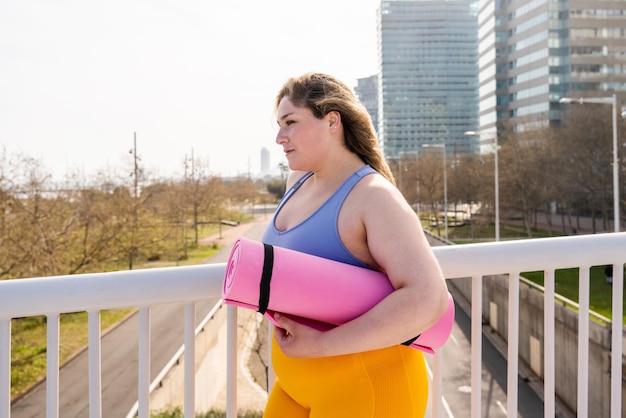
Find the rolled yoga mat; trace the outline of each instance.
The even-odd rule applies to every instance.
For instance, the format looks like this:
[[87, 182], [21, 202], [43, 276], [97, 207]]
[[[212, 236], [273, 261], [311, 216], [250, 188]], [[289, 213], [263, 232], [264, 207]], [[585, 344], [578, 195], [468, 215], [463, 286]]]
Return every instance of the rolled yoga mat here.
[[[388, 278], [384, 273], [280, 247], [276, 247], [240, 237], [235, 243], [228, 259], [222, 291], [222, 297], [225, 303], [254, 310], [263, 314], [275, 325], [280, 327], [273, 317], [273, 312], [280, 312], [299, 322], [323, 331], [352, 320], [370, 309], [394, 290]], [[450, 294], [447, 311], [431, 328], [404, 344], [432, 354], [446, 342], [451, 332], [454, 320], [454, 303]]]

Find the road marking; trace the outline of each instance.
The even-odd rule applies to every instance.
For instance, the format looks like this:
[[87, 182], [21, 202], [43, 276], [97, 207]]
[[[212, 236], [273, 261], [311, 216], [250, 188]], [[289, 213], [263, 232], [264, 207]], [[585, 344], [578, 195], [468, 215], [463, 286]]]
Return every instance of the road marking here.
[[463, 385], [458, 388], [459, 392], [466, 393], [471, 393], [471, 386]]
[[501, 410], [505, 416], [508, 416], [507, 410], [506, 409], [502, 403], [499, 400], [495, 402]]

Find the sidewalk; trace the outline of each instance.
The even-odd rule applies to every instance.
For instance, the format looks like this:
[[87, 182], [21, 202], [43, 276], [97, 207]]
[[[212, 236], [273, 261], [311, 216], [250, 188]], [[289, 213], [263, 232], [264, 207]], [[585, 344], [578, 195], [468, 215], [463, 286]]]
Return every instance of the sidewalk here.
[[253, 227], [257, 225], [266, 225], [270, 220], [269, 216], [266, 218], [258, 217], [251, 221], [246, 223], [243, 223], [233, 227], [232, 226], [222, 225], [221, 237], [219, 232], [199, 239], [199, 244], [204, 245], [209, 245], [213, 243], [216, 243], [225, 247], [231, 247], [238, 238], [244, 235]]

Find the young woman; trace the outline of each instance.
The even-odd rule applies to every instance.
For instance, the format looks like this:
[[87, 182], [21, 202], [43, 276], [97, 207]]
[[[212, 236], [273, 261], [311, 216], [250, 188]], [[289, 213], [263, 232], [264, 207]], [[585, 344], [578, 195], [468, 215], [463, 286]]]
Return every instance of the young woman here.
[[446, 284], [416, 215], [395, 186], [391, 172], [383, 157], [368, 113], [346, 84], [328, 75], [310, 73], [288, 80], [276, 97], [276, 114], [279, 128], [275, 142], [283, 148], [291, 170], [285, 195], [263, 237], [262, 242], [385, 272], [396, 290], [360, 317], [326, 332], [320, 332], [282, 315], [276, 317], [282, 328], [275, 328], [273, 339], [273, 364], [277, 379], [270, 394], [264, 418], [333, 418], [337, 417], [408, 418], [424, 416], [428, 395], [427, 373], [422, 352], [401, 344], [429, 328], [444, 314], [448, 301]]

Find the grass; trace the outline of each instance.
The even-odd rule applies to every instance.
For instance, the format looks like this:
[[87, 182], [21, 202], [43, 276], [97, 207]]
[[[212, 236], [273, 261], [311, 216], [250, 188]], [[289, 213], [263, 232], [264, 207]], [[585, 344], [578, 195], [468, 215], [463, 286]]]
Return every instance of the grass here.
[[[11, 399], [15, 398], [27, 390], [46, 375], [46, 356], [47, 348], [46, 341], [47, 319], [44, 315], [35, 317], [19, 318], [11, 320]], [[86, 312], [81, 312], [60, 315], [60, 335], [59, 362], [62, 364], [86, 346], [87, 342], [87, 320], [88, 316]], [[209, 245], [191, 246], [188, 251], [188, 256], [186, 260], [178, 261], [168, 261], [156, 264], [147, 263], [137, 268], [167, 267], [166, 266], [199, 264], [219, 250], [219, 245], [214, 243]], [[105, 332], [137, 309], [128, 307], [127, 309], [105, 310], [101, 312], [101, 330]], [[202, 236], [208, 236], [218, 231], [218, 226], [211, 225], [202, 231]]]
[[[590, 309], [595, 312], [607, 318], [612, 318], [612, 286], [606, 283], [606, 277], [604, 273], [604, 266], [595, 266], [590, 269]], [[573, 301], [578, 303], [579, 297], [579, 268], [573, 268], [571, 269], [563, 269], [555, 271], [555, 292]], [[544, 276], [542, 271], [537, 272], [527, 272], [520, 274], [529, 280], [542, 286], [544, 285]], [[626, 308], [626, 304], [624, 304], [622, 309]], [[626, 309], [622, 311], [626, 313]], [[626, 321], [626, 314], [624, 318]]]
[[[448, 239], [456, 244], [463, 244], [481, 242], [495, 241], [495, 226], [491, 224], [486, 224], [476, 223], [472, 225], [467, 224], [459, 227], [448, 227]], [[500, 236], [502, 240], [521, 239], [528, 239], [528, 235], [525, 229], [521, 226], [507, 225], [500, 225]], [[562, 235], [556, 231], [550, 234], [547, 230], [531, 229], [533, 238], [540, 238], [545, 237]], [[429, 226], [428, 230], [437, 236], [437, 229]], [[442, 238], [444, 235], [444, 228], [442, 225], [439, 233]]]

